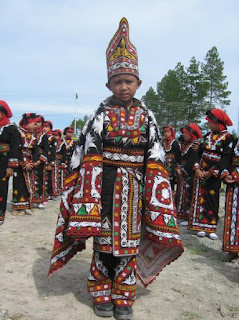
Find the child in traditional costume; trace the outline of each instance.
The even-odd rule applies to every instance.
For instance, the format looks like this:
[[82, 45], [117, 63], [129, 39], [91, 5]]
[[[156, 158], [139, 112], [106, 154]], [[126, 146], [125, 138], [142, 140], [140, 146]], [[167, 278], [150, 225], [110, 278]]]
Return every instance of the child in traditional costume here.
[[53, 127], [53, 125], [51, 121], [45, 121], [43, 125], [43, 132], [47, 135], [49, 147], [48, 154], [48, 164], [46, 168], [46, 200], [43, 204], [47, 205], [48, 199], [55, 200], [57, 200], [57, 196], [53, 195], [57, 182], [55, 179], [55, 175], [53, 171], [56, 159], [56, 146], [57, 142], [54, 136], [52, 131]]
[[228, 253], [226, 259], [227, 261], [231, 261], [239, 263], [239, 255], [238, 257], [239, 251], [239, 139], [236, 139], [233, 146], [233, 154], [231, 164], [231, 168], [224, 180], [227, 184], [226, 197], [225, 216], [224, 221], [224, 227], [223, 246], [222, 250]]
[[12, 208], [15, 210], [11, 213], [14, 215], [19, 215], [32, 214], [25, 209], [32, 209], [33, 199], [35, 195], [35, 174], [34, 169], [40, 164], [38, 148], [37, 139], [35, 135], [36, 125], [36, 121], [37, 115], [34, 113], [25, 113], [22, 117], [19, 124], [20, 140], [21, 149], [20, 166], [16, 170], [13, 177], [13, 195]]
[[53, 171], [55, 175], [55, 180], [57, 181], [56, 190], [54, 191], [54, 195], [57, 196], [61, 195], [62, 192], [64, 187], [64, 173], [66, 169], [66, 147], [65, 143], [61, 137], [62, 133], [60, 129], [55, 129], [53, 132], [55, 138], [57, 142], [56, 149], [56, 160], [54, 164]]
[[165, 153], [165, 159], [166, 163], [165, 164], [166, 168], [168, 171], [170, 179], [171, 185], [173, 191], [175, 190], [176, 180], [176, 167], [179, 163], [181, 158], [181, 154], [180, 150], [179, 145], [175, 138], [175, 132], [173, 127], [169, 125], [168, 125], [163, 128], [163, 136], [164, 134], [163, 142], [163, 146]]
[[74, 131], [72, 127], [66, 127], [63, 132], [63, 133], [65, 136], [63, 139], [64, 142], [66, 146], [66, 162], [65, 162], [67, 167], [65, 171], [65, 175], [66, 177], [68, 173], [69, 175], [70, 169], [70, 162], [73, 152], [75, 144], [75, 142], [72, 138]]
[[193, 199], [191, 208], [188, 228], [191, 230], [198, 231], [197, 235], [200, 237], [205, 237], [208, 232], [209, 239], [216, 240], [218, 239], [216, 232], [218, 220], [219, 197], [221, 182], [225, 175], [226, 170], [228, 170], [232, 152], [233, 137], [227, 130], [227, 126], [231, 126], [232, 122], [225, 112], [220, 109], [215, 109], [206, 112], [206, 118], [210, 131], [205, 135], [203, 143], [199, 146], [198, 153], [198, 159], [194, 165], [195, 173], [195, 177], [193, 193]]
[[19, 166], [20, 148], [20, 136], [18, 130], [15, 125], [11, 124], [10, 121], [12, 114], [11, 110], [6, 102], [0, 99], [0, 193], [0, 226], [4, 223], [7, 201], [8, 189], [9, 177], [13, 176], [14, 170]]
[[132, 319], [132, 307], [136, 298], [136, 280], [137, 274], [145, 287], [154, 280], [163, 267], [180, 256], [183, 251], [183, 247], [179, 236], [172, 191], [168, 174], [164, 166], [164, 152], [160, 142], [160, 136], [155, 118], [152, 112], [142, 105], [141, 101], [134, 98], [134, 94], [140, 85], [138, 66], [138, 59], [135, 47], [130, 43], [128, 21], [124, 18], [120, 21], [119, 28], [110, 43], [106, 52], [107, 57], [108, 79], [107, 88], [112, 91], [113, 95], [102, 102], [97, 110], [89, 119], [83, 130], [72, 157], [71, 165], [74, 170], [66, 179], [61, 205], [57, 227], [49, 274], [64, 266], [77, 252], [85, 249], [85, 240], [94, 235], [93, 254], [88, 283], [88, 290], [93, 298], [94, 311], [98, 316], [107, 317], [114, 315], [116, 319]]
[[32, 202], [36, 204], [38, 209], [43, 210], [44, 210], [44, 206], [43, 203], [48, 200], [48, 196], [46, 188], [46, 169], [48, 161], [48, 157], [49, 145], [48, 138], [45, 132], [43, 132], [43, 128], [44, 118], [42, 115], [38, 115], [36, 121], [37, 126], [36, 129], [36, 136], [39, 149], [39, 158], [40, 162], [39, 166], [35, 169], [35, 195]]
[[186, 220], [180, 223], [180, 225], [188, 225], [189, 215], [192, 198], [193, 188], [193, 182], [194, 174], [193, 167], [197, 157], [197, 147], [199, 143], [199, 139], [202, 137], [200, 129], [197, 124], [192, 123], [181, 129], [182, 135], [180, 142], [181, 159], [179, 164], [176, 169], [177, 173], [177, 190], [176, 195], [177, 211], [177, 215], [178, 219]]

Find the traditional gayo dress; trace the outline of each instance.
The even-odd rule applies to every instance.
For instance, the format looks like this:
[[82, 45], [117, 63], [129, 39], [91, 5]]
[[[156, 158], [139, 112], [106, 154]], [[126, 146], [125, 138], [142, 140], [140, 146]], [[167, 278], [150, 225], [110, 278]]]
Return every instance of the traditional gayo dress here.
[[[121, 296], [127, 283], [131, 283], [129, 277], [134, 270], [137, 256], [137, 273], [145, 287], [153, 281], [162, 268], [181, 255], [183, 248], [178, 231], [175, 208], [168, 173], [163, 164], [164, 158], [164, 152], [161, 145], [157, 125], [152, 112], [145, 108], [139, 100], [134, 99], [132, 107], [127, 108], [114, 97], [110, 97], [103, 102], [92, 117], [88, 121], [84, 128], [74, 152], [71, 163], [72, 167], [77, 169], [66, 178], [66, 190], [63, 192], [49, 274], [57, 270], [66, 264], [73, 255], [85, 248], [85, 240], [94, 235], [94, 252], [88, 286], [88, 290], [93, 292], [95, 299], [102, 299], [111, 288], [110, 280], [105, 273], [99, 255], [106, 253], [113, 255], [116, 259], [121, 258], [113, 289], [115, 300], [119, 291]], [[98, 263], [100, 274], [93, 270]], [[96, 279], [101, 286], [94, 286]], [[134, 290], [135, 284], [129, 289]], [[102, 278], [100, 283], [99, 274]]]
[[9, 178], [6, 175], [6, 169], [9, 168], [16, 169], [19, 165], [20, 149], [19, 151], [20, 137], [17, 127], [12, 124], [7, 124], [0, 127], [0, 222], [4, 221], [7, 203], [8, 187]]
[[179, 166], [182, 170], [183, 174], [182, 179], [178, 179], [177, 184], [176, 200], [177, 208], [177, 217], [184, 220], [188, 221], [189, 219], [190, 208], [192, 199], [193, 189], [193, 185], [194, 173], [193, 168], [196, 158], [197, 152], [193, 148], [193, 143], [192, 141], [188, 143], [182, 142], [180, 144], [181, 156], [181, 160]]
[[224, 226], [223, 247], [223, 251], [239, 253], [239, 139], [237, 139], [233, 149], [234, 149], [231, 166], [231, 173], [232, 177], [235, 181], [233, 184], [227, 184], [225, 213]]
[[48, 200], [49, 196], [58, 196], [59, 194], [58, 186], [57, 181], [57, 177], [56, 158], [56, 148], [57, 142], [52, 133], [48, 133], [47, 135], [49, 147], [48, 152], [48, 165], [52, 167], [54, 169], [50, 170], [46, 169], [46, 196]]
[[54, 171], [56, 167], [56, 173], [57, 189], [59, 190], [55, 190], [55, 194], [53, 195], [60, 195], [62, 192], [64, 188], [64, 175], [66, 168], [66, 146], [63, 140], [61, 139], [59, 139], [56, 146], [56, 159], [54, 169]]
[[168, 171], [170, 179], [172, 189], [174, 190], [174, 187], [176, 183], [176, 167], [179, 163], [181, 158], [181, 154], [178, 142], [174, 139], [170, 140], [163, 139], [163, 146], [165, 153], [165, 164], [166, 168]]
[[38, 147], [39, 155], [39, 159], [42, 163], [34, 170], [35, 180], [35, 194], [33, 200], [33, 202], [38, 204], [43, 203], [43, 202], [48, 200], [48, 197], [46, 187], [46, 177], [47, 179], [46, 172], [46, 168], [48, 161], [48, 153], [49, 147], [47, 135], [43, 132], [38, 132], [36, 135]]
[[225, 170], [228, 169], [232, 151], [232, 144], [233, 140], [232, 135], [225, 130], [217, 132], [209, 132], [205, 135], [203, 144], [199, 148], [198, 156], [200, 160], [196, 162], [194, 168], [198, 168], [204, 171], [211, 170], [212, 176], [206, 180], [201, 180], [197, 178], [194, 179], [193, 198], [190, 214], [188, 228], [191, 230], [203, 231], [211, 233], [216, 233], [217, 224], [219, 217], [218, 218], [219, 200], [219, 195], [221, 183], [221, 179], [225, 176]]
[[21, 153], [20, 162], [20, 166], [15, 170], [13, 178], [13, 197], [12, 208], [18, 210], [22, 210], [32, 208], [33, 197], [37, 196], [37, 192], [35, 188], [35, 178], [34, 167], [31, 171], [26, 168], [26, 163], [33, 163], [35, 166], [35, 162], [39, 159], [38, 147], [37, 140], [34, 134], [21, 127], [19, 128], [20, 136]]
[[65, 163], [67, 167], [66, 172], [66, 176], [70, 171], [70, 162], [73, 152], [75, 144], [75, 141], [73, 139], [69, 139], [65, 138], [63, 140], [65, 144], [66, 148], [66, 159]]

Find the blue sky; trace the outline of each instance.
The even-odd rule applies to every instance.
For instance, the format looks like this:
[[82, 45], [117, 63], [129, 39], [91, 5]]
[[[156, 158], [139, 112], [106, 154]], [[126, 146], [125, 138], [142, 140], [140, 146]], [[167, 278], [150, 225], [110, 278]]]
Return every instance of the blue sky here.
[[[186, 67], [193, 56], [199, 61], [203, 61], [208, 50], [216, 45], [220, 57], [224, 64], [224, 72], [229, 83], [231, 105], [226, 109], [235, 124], [234, 128], [237, 132], [239, 101], [238, 79], [239, 71], [239, 42], [238, 38], [239, 22], [239, 0], [150, 0], [146, 1], [134, 0], [129, 1], [83, 0], [0, 0], [0, 7], [1, 16], [0, 23], [0, 32], [1, 42], [0, 59], [1, 63], [0, 98], [8, 102], [14, 114], [13, 121], [19, 122], [22, 112], [35, 112], [43, 114], [46, 118], [53, 121], [55, 128], [63, 128], [71, 123], [76, 108], [78, 118], [85, 114], [91, 114], [103, 99], [110, 95], [105, 83], [107, 78], [106, 67], [105, 51], [111, 38], [117, 29], [120, 19], [124, 16], [128, 19], [130, 27], [130, 39], [138, 50], [140, 74], [143, 82], [136, 95], [139, 99], [152, 85], [153, 89], [166, 73], [180, 62]], [[75, 103], [75, 92], [79, 98]]]

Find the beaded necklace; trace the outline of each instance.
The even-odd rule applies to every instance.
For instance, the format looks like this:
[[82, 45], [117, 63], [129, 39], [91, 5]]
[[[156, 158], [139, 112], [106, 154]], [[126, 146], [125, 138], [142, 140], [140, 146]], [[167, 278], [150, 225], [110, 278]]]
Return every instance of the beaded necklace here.
[[223, 131], [220, 132], [224, 134], [223, 135], [216, 139], [213, 145], [212, 142], [212, 137], [216, 134], [212, 132], [209, 134], [208, 141], [208, 145], [210, 150], [216, 150], [216, 146], [218, 142], [219, 142], [226, 136], [227, 132], [228, 131], [223, 130]]

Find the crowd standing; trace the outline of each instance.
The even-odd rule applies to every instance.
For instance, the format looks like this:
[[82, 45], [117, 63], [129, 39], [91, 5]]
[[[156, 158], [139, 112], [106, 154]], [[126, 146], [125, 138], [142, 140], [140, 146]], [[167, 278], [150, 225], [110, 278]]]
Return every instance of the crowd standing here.
[[31, 215], [34, 208], [44, 210], [49, 200], [57, 200], [64, 188], [64, 180], [67, 174], [66, 153], [68, 147], [68, 154], [72, 153], [74, 143], [68, 142], [67, 147], [65, 139], [63, 139], [61, 130], [57, 129], [53, 130], [53, 126], [51, 121], [45, 121], [43, 116], [35, 113], [24, 113], [19, 123], [18, 128], [9, 122], [12, 115], [11, 109], [6, 102], [1, 100], [0, 105], [0, 186], [1, 193], [0, 200], [0, 224], [4, 223], [6, 209], [9, 177], [13, 176], [12, 215], [16, 216]]
[[43, 210], [50, 200], [54, 201], [62, 197], [49, 273], [50, 274], [62, 267], [78, 252], [85, 249], [86, 238], [94, 236], [92, 260], [87, 284], [88, 290], [93, 299], [94, 313], [102, 317], [109, 317], [113, 315], [119, 320], [132, 318], [132, 307], [136, 298], [136, 277], [146, 287], [152, 282], [164, 267], [179, 257], [184, 251], [178, 228], [178, 218], [182, 226], [187, 226], [189, 230], [196, 231], [199, 238], [207, 236], [212, 240], [218, 240], [217, 229], [221, 181], [227, 183], [223, 245], [222, 250], [226, 252], [228, 261], [239, 261], [239, 191], [239, 141], [234, 139], [227, 129], [232, 123], [226, 113], [220, 109], [208, 110], [206, 114], [209, 130], [203, 137], [199, 126], [194, 123], [188, 124], [181, 128], [181, 135], [177, 141], [173, 126], [165, 124], [162, 139], [153, 113], [138, 100], [134, 96], [141, 83], [139, 76], [137, 51], [129, 39], [129, 22], [123, 18], [106, 51], [108, 79], [106, 86], [113, 94], [103, 102], [86, 123], [77, 143], [72, 138], [74, 132], [71, 127], [66, 127], [63, 132], [59, 129], [53, 129], [53, 123], [34, 113], [24, 113], [17, 127], [9, 122], [12, 115], [11, 109], [5, 101], [0, 101], [0, 224], [4, 223], [6, 209], [9, 177], [13, 176], [12, 214], [16, 216], [32, 214], [32, 208]]

